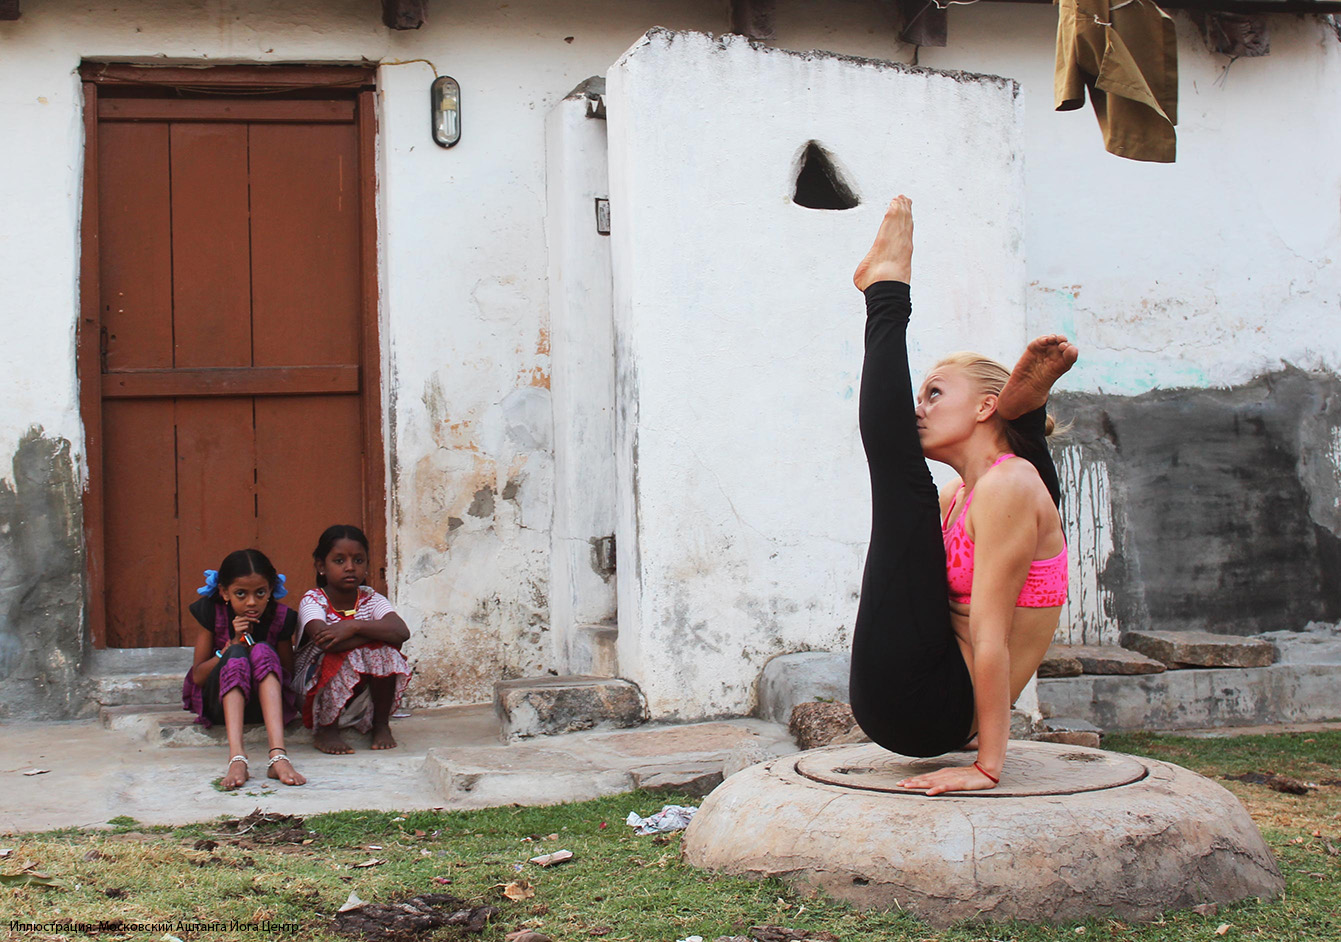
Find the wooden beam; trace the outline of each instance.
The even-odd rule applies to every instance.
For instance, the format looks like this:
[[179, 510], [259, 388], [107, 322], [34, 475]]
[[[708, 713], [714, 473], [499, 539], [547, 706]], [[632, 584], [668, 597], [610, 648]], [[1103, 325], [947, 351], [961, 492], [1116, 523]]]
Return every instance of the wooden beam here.
[[87, 61], [80, 66], [81, 78], [106, 86], [148, 86], [214, 88], [275, 88], [287, 90], [313, 87], [318, 88], [356, 89], [375, 86], [376, 65], [331, 66], [255, 65], [240, 66], [224, 65], [207, 67], [163, 66]]
[[731, 0], [731, 31], [757, 41], [771, 41], [776, 37], [775, 22], [776, 0]]
[[20, 0], [0, 0], [0, 21], [10, 21], [19, 19], [20, 15]]
[[900, 40], [919, 46], [946, 47], [947, 43], [948, 27], [948, 11], [933, 0], [896, 0], [902, 23]]
[[427, 0], [381, 0], [382, 12], [382, 22], [389, 28], [399, 30], [419, 29], [426, 22], [427, 6]]
[[359, 392], [360, 369], [353, 365], [320, 366], [113, 370], [104, 372], [100, 380], [103, 399], [183, 397], [350, 394]]
[[277, 122], [330, 123], [354, 123], [354, 102], [350, 100], [232, 100], [210, 99], [205, 100], [105, 98], [99, 101], [98, 116], [103, 121], [151, 121], [184, 120], [211, 122], [241, 122], [254, 123]]

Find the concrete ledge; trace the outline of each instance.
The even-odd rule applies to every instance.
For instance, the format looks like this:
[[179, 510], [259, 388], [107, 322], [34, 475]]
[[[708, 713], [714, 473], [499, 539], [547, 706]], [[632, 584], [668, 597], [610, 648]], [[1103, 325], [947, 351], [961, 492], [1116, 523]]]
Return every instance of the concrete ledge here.
[[821, 699], [845, 703], [849, 701], [850, 654], [846, 652], [800, 652], [776, 656], [766, 663], [759, 677], [757, 714], [760, 718], [782, 724], [788, 724], [796, 705]]
[[1089, 676], [1043, 679], [1038, 682], [1039, 704], [1044, 715], [1083, 719], [1106, 731], [1131, 730], [1172, 730], [1232, 726], [1326, 721], [1341, 718], [1341, 665], [1277, 665], [1261, 668], [1212, 668], [1126, 676]]

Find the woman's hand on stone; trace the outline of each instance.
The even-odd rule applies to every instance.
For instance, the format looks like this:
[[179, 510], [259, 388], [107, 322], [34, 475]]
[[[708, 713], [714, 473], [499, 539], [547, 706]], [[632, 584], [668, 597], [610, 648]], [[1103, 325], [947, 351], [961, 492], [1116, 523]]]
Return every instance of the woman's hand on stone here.
[[966, 767], [953, 767], [940, 769], [929, 773], [911, 777], [897, 783], [899, 787], [926, 791], [927, 796], [933, 796], [949, 792], [983, 790], [995, 788], [995, 783], [973, 765]]

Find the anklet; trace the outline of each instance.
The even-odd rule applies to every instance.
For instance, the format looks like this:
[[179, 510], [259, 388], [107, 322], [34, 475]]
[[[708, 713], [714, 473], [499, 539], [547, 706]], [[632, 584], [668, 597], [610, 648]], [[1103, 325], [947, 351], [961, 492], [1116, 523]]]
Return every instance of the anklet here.
[[988, 772], [975, 760], [972, 765], [982, 774], [986, 777], [994, 784], [999, 784], [1000, 779]]

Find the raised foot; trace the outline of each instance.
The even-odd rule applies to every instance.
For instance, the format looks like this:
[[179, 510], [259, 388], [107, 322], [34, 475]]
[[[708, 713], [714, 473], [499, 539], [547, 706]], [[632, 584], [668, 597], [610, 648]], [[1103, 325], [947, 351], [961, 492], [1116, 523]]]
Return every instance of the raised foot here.
[[398, 744], [390, 730], [389, 725], [375, 725], [371, 731], [370, 743], [370, 747], [375, 750], [382, 750], [396, 748]]
[[337, 728], [333, 727], [320, 727], [315, 733], [313, 743], [317, 749], [327, 754], [338, 755], [352, 754], [354, 750], [344, 741]]
[[909, 282], [911, 275], [911, 259], [913, 248], [913, 225], [910, 199], [901, 195], [891, 201], [882, 221], [871, 249], [858, 265], [853, 278], [856, 287], [863, 291], [872, 284], [882, 281], [894, 281]]
[[225, 790], [233, 790], [239, 787], [249, 779], [249, 772], [246, 760], [241, 757], [235, 757], [230, 762], [227, 772], [220, 782], [220, 787]]
[[1052, 385], [1073, 366], [1079, 355], [1079, 349], [1062, 335], [1043, 335], [1031, 341], [1018, 361], [998, 398], [997, 413], [1007, 420], [1012, 420], [1046, 404]]
[[286, 785], [295, 786], [305, 784], [307, 778], [296, 771], [286, 754], [273, 755], [276, 750], [272, 750], [272, 757], [267, 772], [268, 777], [277, 779]]

